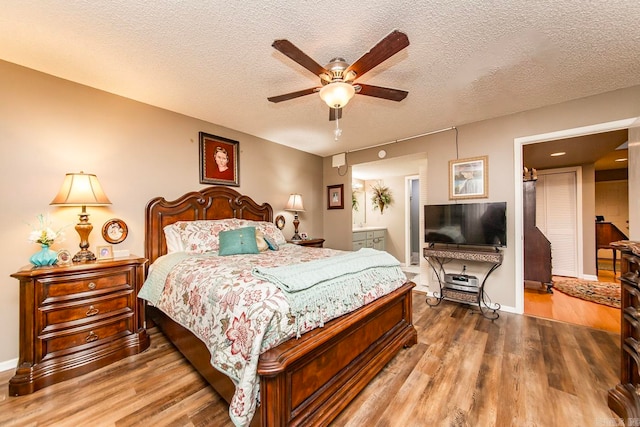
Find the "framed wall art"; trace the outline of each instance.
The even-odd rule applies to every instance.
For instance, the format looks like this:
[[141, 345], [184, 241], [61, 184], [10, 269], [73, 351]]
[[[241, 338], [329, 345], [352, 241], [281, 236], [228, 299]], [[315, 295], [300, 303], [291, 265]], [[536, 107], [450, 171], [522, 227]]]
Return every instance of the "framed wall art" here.
[[482, 156], [473, 158], [449, 160], [449, 181], [450, 199], [460, 199], [483, 198], [488, 197], [488, 156]]
[[128, 227], [124, 221], [116, 218], [108, 220], [103, 226], [102, 231], [103, 238], [108, 242], [112, 244], [116, 244], [120, 243], [126, 239], [128, 232]]
[[200, 184], [218, 184], [232, 186], [239, 186], [239, 142], [229, 139], [201, 132], [199, 134], [200, 162]]
[[328, 203], [327, 208], [330, 209], [344, 209], [344, 200], [343, 183], [338, 185], [327, 186], [328, 193], [327, 196]]

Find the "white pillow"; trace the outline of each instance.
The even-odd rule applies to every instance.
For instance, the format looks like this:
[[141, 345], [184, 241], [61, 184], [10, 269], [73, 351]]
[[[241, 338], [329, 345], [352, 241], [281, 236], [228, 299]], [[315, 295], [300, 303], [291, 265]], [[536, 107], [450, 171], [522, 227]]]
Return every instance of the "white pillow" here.
[[167, 246], [167, 253], [180, 252], [202, 253], [219, 250], [219, 243], [218, 234], [222, 231], [231, 230], [248, 226], [252, 226], [256, 227], [256, 231], [261, 231], [265, 236], [269, 236], [279, 245], [286, 243], [286, 239], [280, 230], [272, 222], [250, 220], [231, 218], [232, 219], [209, 220], [179, 221], [164, 227], [165, 238]]
[[167, 249], [167, 253], [184, 252], [184, 246], [183, 246], [179, 231], [173, 224], [164, 227], [164, 232]]

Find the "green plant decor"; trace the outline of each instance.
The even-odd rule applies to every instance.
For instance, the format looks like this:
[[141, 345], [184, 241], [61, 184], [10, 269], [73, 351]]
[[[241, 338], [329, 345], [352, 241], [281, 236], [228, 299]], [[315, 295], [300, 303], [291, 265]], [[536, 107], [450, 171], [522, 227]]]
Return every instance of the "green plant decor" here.
[[384, 209], [390, 206], [393, 202], [392, 196], [389, 188], [380, 184], [377, 184], [371, 187], [373, 194], [371, 200], [373, 204], [374, 210], [379, 209], [381, 214], [383, 214]]
[[355, 192], [352, 192], [352, 210], [357, 212], [359, 209], [359, 203], [357, 199], [356, 194]]

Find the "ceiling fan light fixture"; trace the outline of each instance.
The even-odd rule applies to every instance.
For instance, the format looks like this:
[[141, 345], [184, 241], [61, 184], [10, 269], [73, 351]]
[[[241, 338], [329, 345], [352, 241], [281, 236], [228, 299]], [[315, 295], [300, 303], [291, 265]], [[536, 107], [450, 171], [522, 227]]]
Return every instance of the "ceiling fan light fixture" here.
[[350, 84], [343, 82], [334, 82], [326, 85], [321, 88], [319, 93], [322, 100], [331, 108], [343, 108], [355, 94], [355, 88]]

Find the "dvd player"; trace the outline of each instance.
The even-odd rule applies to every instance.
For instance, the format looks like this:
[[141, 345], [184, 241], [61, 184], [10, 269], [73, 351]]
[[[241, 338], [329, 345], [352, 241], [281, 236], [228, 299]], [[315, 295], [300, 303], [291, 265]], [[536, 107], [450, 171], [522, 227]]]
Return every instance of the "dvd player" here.
[[444, 279], [447, 284], [451, 284], [464, 286], [471, 287], [478, 287], [479, 285], [477, 277], [469, 275], [463, 274], [445, 274]]

